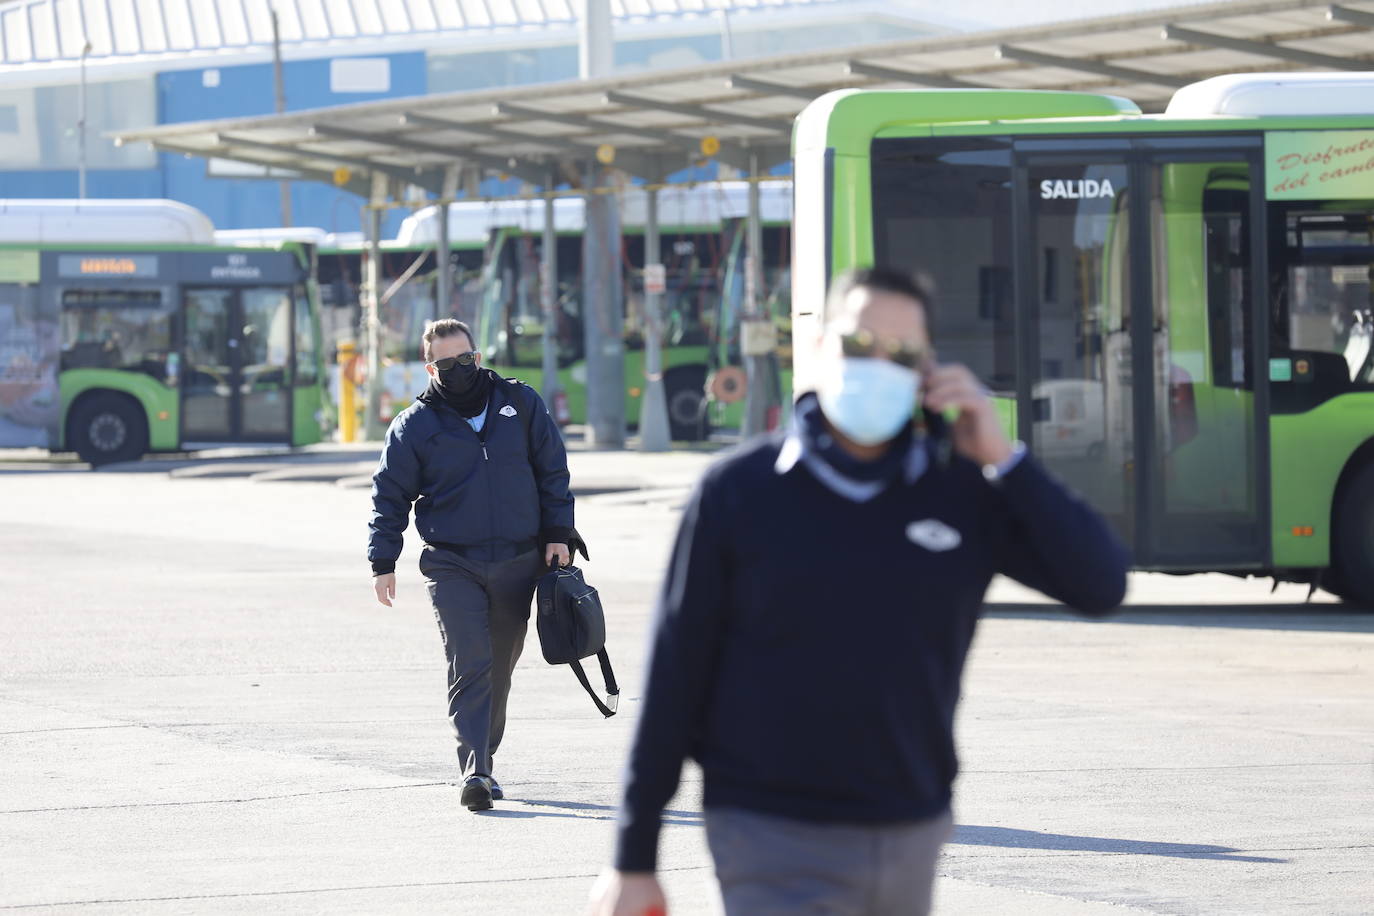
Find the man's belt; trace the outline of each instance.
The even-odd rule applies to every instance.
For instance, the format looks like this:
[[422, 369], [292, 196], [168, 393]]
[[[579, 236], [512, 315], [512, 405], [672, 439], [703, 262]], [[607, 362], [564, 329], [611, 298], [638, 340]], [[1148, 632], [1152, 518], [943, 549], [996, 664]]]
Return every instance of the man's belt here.
[[540, 545], [538, 539], [529, 539], [521, 542], [507, 542], [503, 541], [477, 545], [465, 545], [434, 541], [425, 542], [430, 546], [449, 551], [466, 558], [480, 558], [500, 553], [506, 549], [510, 551], [509, 556], [501, 559], [518, 556], [524, 553], [538, 549]]

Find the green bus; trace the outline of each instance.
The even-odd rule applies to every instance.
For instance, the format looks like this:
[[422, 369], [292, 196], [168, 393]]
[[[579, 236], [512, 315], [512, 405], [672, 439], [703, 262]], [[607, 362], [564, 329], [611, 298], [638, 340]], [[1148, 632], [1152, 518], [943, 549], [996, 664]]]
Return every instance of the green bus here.
[[311, 246], [287, 241], [266, 249], [217, 244], [209, 219], [188, 206], [169, 201], [15, 201], [0, 203], [0, 447], [35, 447], [74, 452], [94, 466], [135, 459], [148, 452], [179, 451], [241, 443], [309, 444], [321, 441], [332, 423]]
[[[553, 405], [564, 422], [585, 422], [585, 377], [582, 271], [583, 199], [571, 197], [556, 199], [557, 276], [556, 315], [552, 328], [542, 312], [543, 200], [457, 202], [449, 206], [449, 268], [452, 273], [452, 301], [438, 304], [435, 253], [438, 242], [438, 207], [426, 207], [404, 220], [396, 237], [380, 243], [384, 422], [405, 407], [426, 384], [419, 343], [425, 322], [436, 317], [456, 317], [471, 323], [488, 366], [542, 388], [543, 335], [552, 333], [563, 399]], [[659, 192], [661, 251], [667, 285], [661, 299], [665, 390], [673, 439], [704, 439], [712, 428], [739, 425], [743, 390], [716, 386], [725, 398], [710, 396], [710, 383], [721, 369], [740, 366], [740, 318], [744, 302], [745, 215], [747, 188], [741, 181], [667, 187]], [[645, 192], [630, 187], [618, 197], [623, 233], [621, 262], [626, 321], [617, 331], [625, 345], [626, 415], [631, 425], [637, 420], [644, 381], [644, 348], [648, 326], [643, 276]], [[759, 299], [785, 338], [789, 323], [791, 192], [785, 183], [764, 183], [760, 194], [763, 222], [764, 286]], [[321, 245], [319, 275], [327, 312], [341, 316], [327, 322], [345, 337], [361, 326], [358, 284], [361, 274], [362, 239], [326, 239]]]
[[933, 289], [932, 333], [941, 359], [969, 364], [998, 398], [1007, 428], [1108, 517], [1133, 550], [1137, 568], [1175, 573], [1214, 571], [1320, 585], [1352, 603], [1374, 604], [1374, 351], [1374, 73], [1222, 76], [1183, 88], [1161, 115], [1146, 115], [1120, 97], [1056, 92], [959, 90], [835, 92], [816, 100], [799, 117], [794, 137], [796, 195], [793, 306], [798, 391], [806, 389], [828, 281], [838, 271], [874, 263], [914, 271]]

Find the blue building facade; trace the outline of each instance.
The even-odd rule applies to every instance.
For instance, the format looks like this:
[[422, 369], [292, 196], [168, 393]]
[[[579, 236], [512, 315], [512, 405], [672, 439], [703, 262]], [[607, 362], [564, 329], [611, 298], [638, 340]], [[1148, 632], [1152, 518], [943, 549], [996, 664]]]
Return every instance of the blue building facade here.
[[[117, 148], [107, 137], [113, 132], [192, 121], [265, 115], [277, 110], [267, 5], [243, 0], [216, 0], [216, 30], [207, 22], [179, 31], [168, 12], [163, 23], [141, 22], [137, 30], [112, 17], [103, 0], [0, 0], [0, 10], [25, 8], [28, 15], [0, 17], [0, 198], [76, 198], [79, 194], [81, 94], [77, 67], [86, 69], [86, 194], [92, 198], [169, 198], [197, 207], [221, 229], [270, 228], [284, 223], [279, 181], [224, 176], [202, 158], [155, 152], [146, 143]], [[554, 17], [544, 22], [482, 20], [486, 4], [455, 0], [437, 6], [418, 0], [390, 0], [387, 9], [401, 17], [391, 24], [348, 19], [350, 4], [325, 0], [327, 16], [301, 2], [281, 4], [286, 110], [301, 111], [353, 103], [577, 78], [576, 20]], [[730, 18], [720, 8], [684, 16], [676, 3], [651, 0], [652, 15], [617, 22], [615, 70], [628, 72], [933, 33], [931, 25], [890, 15], [891, 3], [859, 0], [732, 0]], [[345, 233], [362, 229], [362, 198], [318, 181], [290, 182], [291, 224]], [[716, 178], [718, 167], [710, 163], [672, 176], [677, 180], [701, 181]], [[483, 197], [517, 193], [519, 183], [488, 180], [481, 189]], [[54, 32], [18, 34], [16, 26], [50, 19], [58, 25]], [[384, 235], [393, 235], [405, 214], [397, 209], [384, 221]], [[27, 57], [10, 51], [28, 47]]]
[[[99, 133], [122, 126], [117, 108], [135, 94], [134, 107], [147, 107], [143, 95], [151, 90], [155, 124], [271, 114], [275, 111], [274, 68], [268, 63], [159, 72], [147, 79], [92, 82], [88, 88], [88, 150], [87, 196], [95, 198], [167, 198], [184, 202], [207, 213], [217, 228], [253, 228], [282, 225], [279, 182], [209, 176], [207, 161], [173, 154], [117, 150]], [[387, 98], [422, 95], [427, 91], [425, 53], [414, 52], [356, 58], [389, 75], [387, 89], [376, 92], [336, 91], [331, 75], [341, 57], [287, 61], [282, 69], [288, 110], [304, 110]], [[67, 130], [38, 131], [36, 168], [15, 168], [0, 155], [0, 198], [76, 198], [80, 179], [66, 147], [71, 145]], [[359, 231], [361, 199], [356, 195], [316, 182], [291, 182], [292, 223], [342, 232]], [[47, 87], [27, 90], [34, 94], [34, 108], [54, 113], [66, 108]], [[398, 224], [404, 214], [392, 214], [387, 224]]]

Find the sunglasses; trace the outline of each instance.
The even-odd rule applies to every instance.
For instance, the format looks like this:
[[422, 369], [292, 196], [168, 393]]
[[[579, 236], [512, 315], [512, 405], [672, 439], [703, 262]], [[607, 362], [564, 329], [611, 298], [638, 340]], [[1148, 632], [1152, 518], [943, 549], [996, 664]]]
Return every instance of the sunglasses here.
[[910, 369], [918, 369], [927, 359], [927, 350], [919, 347], [913, 347], [901, 340], [890, 338], [881, 338], [869, 331], [861, 329], [851, 333], [840, 335], [840, 339], [843, 355], [847, 357], [862, 358], [880, 355], [901, 366]]
[[456, 356], [433, 360], [430, 364], [440, 371], [446, 371], [452, 369], [455, 365], [470, 366], [475, 362], [479, 351], [469, 351]]

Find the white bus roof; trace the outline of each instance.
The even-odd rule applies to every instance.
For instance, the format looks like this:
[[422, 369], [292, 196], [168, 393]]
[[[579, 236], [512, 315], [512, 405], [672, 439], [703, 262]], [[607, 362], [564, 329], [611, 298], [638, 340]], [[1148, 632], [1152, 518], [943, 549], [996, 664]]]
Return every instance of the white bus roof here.
[[209, 218], [195, 208], [170, 200], [86, 200], [0, 199], [0, 243], [37, 244], [215, 244], [215, 230]]
[[1255, 73], [1219, 76], [1183, 87], [1172, 98], [1165, 113], [1174, 117], [1245, 116], [1328, 116], [1374, 114], [1374, 72]]
[[268, 228], [233, 230], [215, 230], [214, 235], [215, 244], [225, 246], [250, 247], [268, 247], [284, 242], [298, 242], [322, 245], [330, 235], [322, 229], [317, 227], [278, 227]]
[[[747, 181], [701, 183], [694, 186], [672, 186], [659, 191], [659, 223], [665, 230], [680, 226], [717, 226], [725, 219], [746, 216], [748, 189]], [[542, 199], [459, 202], [449, 206], [449, 230], [452, 243], [482, 243], [493, 228], [516, 227], [535, 234], [543, 230], [544, 204]], [[436, 243], [438, 206], [430, 206], [417, 211], [403, 221], [393, 245], [397, 247], [424, 247]], [[761, 189], [761, 214], [765, 222], [791, 222], [791, 179], [763, 182]], [[632, 188], [616, 195], [623, 227], [643, 227], [647, 217], [647, 195], [643, 190]], [[560, 231], [581, 232], [585, 227], [584, 200], [580, 197], [562, 197], [555, 200], [555, 228]]]

